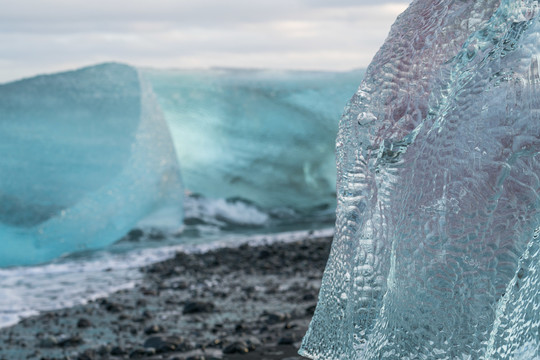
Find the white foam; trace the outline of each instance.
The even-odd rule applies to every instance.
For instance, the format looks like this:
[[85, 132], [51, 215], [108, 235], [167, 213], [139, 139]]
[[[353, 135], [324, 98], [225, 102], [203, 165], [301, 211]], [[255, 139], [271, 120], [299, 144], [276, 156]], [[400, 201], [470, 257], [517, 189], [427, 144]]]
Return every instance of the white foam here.
[[246, 235], [221, 235], [209, 243], [176, 245], [153, 248], [134, 249], [124, 253], [114, 253], [107, 251], [100, 251], [92, 254], [87, 257], [67, 258], [56, 262], [38, 266], [18, 267], [0, 269], [0, 328], [15, 324], [22, 319], [44, 311], [75, 306], [120, 290], [134, 287], [141, 279], [143, 275], [138, 268], [173, 257], [178, 252], [199, 253], [225, 247], [237, 247], [245, 243], [252, 246], [282, 242], [286, 243], [299, 241], [308, 237], [317, 238], [333, 236], [333, 228], [312, 231], [303, 230], [268, 234]]

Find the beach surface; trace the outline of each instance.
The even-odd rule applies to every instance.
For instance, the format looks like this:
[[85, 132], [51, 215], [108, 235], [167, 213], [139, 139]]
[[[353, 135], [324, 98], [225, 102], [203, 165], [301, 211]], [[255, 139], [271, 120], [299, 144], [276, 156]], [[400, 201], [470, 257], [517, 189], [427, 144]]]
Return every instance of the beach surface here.
[[323, 273], [330, 250], [331, 237], [312, 234], [301, 240], [252, 246], [225, 247], [199, 253], [177, 253], [173, 258], [141, 268], [143, 279], [133, 288], [120, 291], [80, 306], [47, 312], [25, 319], [13, 326], [0, 329], [0, 360], [25, 359], [139, 359], [196, 360], [223, 359], [294, 360], [303, 359], [297, 352], [314, 311]]

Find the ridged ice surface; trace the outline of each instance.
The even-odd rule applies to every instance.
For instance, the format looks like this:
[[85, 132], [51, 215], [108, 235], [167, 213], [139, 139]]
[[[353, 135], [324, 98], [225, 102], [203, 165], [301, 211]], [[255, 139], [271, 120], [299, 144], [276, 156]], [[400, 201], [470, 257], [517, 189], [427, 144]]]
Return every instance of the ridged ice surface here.
[[149, 85], [139, 77], [138, 70], [125, 65], [105, 64], [75, 71], [38, 77], [0, 85], [0, 267], [43, 262], [68, 252], [102, 247], [119, 239], [140, 221], [160, 212], [160, 226], [166, 212], [169, 226], [181, 225], [183, 195], [178, 164], [168, 129]]
[[540, 53], [540, 30], [537, 1], [518, 0], [446, 1], [416, 0], [396, 21], [387, 40], [372, 62], [358, 91], [352, 99], [341, 122], [337, 141], [338, 197], [336, 233], [314, 318], [303, 342], [301, 354], [316, 359], [540, 359], [540, 212], [540, 78], [538, 64]]

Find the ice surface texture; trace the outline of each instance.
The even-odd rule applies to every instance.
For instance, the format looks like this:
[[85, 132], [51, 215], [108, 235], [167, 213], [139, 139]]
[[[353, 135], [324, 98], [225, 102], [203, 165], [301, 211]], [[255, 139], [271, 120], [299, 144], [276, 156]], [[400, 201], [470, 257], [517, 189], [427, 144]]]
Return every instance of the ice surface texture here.
[[149, 224], [151, 215], [159, 213], [162, 220], [167, 212], [168, 226], [181, 225], [183, 195], [178, 164], [169, 132], [150, 87], [133, 67], [117, 64], [105, 64], [75, 71], [46, 76], [41, 76], [0, 86], [0, 266], [43, 262], [67, 252], [101, 247], [117, 240], [144, 218]]
[[206, 70], [143, 70], [143, 74], [151, 81], [170, 128], [181, 165], [185, 189], [212, 198], [244, 198], [263, 207], [286, 207], [297, 209], [325, 204], [335, 208], [335, 162], [334, 147], [339, 118], [344, 105], [361, 80], [364, 70], [339, 73], [324, 72], [252, 70], [210, 69]]
[[387, 40], [372, 62], [358, 91], [352, 99], [341, 122], [337, 141], [338, 189], [337, 227], [332, 251], [323, 280], [319, 303], [301, 349], [301, 354], [317, 359], [540, 359], [540, 238], [539, 190], [540, 186], [540, 79], [538, 65], [540, 50], [540, 30], [537, 1], [517, 0], [445, 1], [417, 0], [396, 21]]

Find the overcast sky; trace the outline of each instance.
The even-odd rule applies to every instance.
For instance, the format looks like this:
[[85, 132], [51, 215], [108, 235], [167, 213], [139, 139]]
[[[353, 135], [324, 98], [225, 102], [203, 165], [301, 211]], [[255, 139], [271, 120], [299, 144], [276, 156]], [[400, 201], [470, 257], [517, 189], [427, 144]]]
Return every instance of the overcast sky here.
[[346, 70], [366, 67], [384, 40], [394, 20], [407, 6], [410, 1], [360, 0], [133, 0], [129, 1], [107, 0], [0, 0], [0, 83], [41, 73], [74, 68], [106, 61], [119, 61], [142, 66], [177, 68], [233, 67], [326, 70]]

